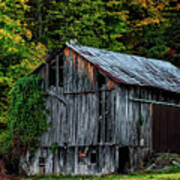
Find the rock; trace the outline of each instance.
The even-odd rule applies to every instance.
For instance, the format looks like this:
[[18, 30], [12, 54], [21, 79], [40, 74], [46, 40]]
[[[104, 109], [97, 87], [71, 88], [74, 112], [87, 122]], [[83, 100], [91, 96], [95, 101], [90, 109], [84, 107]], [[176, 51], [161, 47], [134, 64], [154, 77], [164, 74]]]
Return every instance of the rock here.
[[166, 166], [162, 169], [164, 170], [168, 170], [166, 169], [170, 168], [170, 166]]
[[150, 165], [147, 169], [147, 170], [151, 170], [156, 167], [156, 164], [154, 163]]
[[180, 163], [176, 161], [172, 161], [172, 164], [176, 166], [180, 167]]

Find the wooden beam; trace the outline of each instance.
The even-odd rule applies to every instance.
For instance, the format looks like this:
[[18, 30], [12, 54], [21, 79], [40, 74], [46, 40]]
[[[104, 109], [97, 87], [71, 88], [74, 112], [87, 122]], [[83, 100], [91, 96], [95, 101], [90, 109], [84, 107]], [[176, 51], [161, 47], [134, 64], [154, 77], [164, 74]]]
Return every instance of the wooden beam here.
[[81, 91], [77, 92], [79, 91], [75, 92], [64, 92], [64, 95], [84, 95], [92, 93], [96, 94], [94, 93], [101, 92], [111, 91], [114, 89], [105, 89], [103, 90], [99, 90], [85, 91]]
[[137, 102], [147, 103], [154, 104], [165, 105], [169, 106], [180, 107], [180, 105], [178, 104], [165, 102], [152, 100], [143, 99], [137, 98], [128, 98], [131, 100]]
[[67, 104], [65, 100], [61, 97], [58, 96], [54, 93], [50, 91], [49, 91], [45, 93], [45, 95], [55, 97], [56, 98], [66, 106]]

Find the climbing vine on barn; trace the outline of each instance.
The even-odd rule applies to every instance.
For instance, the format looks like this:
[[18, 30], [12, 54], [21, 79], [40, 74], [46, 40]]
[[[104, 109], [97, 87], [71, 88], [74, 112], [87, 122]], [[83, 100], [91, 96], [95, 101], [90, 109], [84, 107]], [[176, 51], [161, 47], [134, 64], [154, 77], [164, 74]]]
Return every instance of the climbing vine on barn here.
[[[45, 104], [44, 93], [41, 87], [42, 80], [40, 77], [33, 75], [21, 78], [17, 81], [10, 94], [11, 97], [9, 114], [10, 116], [8, 126], [8, 132], [6, 135], [5, 140], [1, 147], [5, 150], [13, 149], [13, 151], [20, 151], [21, 153], [25, 153], [27, 149], [33, 154], [38, 146], [40, 141], [40, 137], [47, 128], [48, 125], [46, 121], [46, 115], [49, 113], [46, 109]], [[5, 141], [8, 140], [9, 142]]]

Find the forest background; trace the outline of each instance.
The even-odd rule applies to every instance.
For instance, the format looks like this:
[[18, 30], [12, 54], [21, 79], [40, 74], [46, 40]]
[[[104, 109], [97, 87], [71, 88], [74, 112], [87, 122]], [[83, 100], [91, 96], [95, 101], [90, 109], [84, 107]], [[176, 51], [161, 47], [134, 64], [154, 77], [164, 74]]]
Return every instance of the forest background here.
[[177, 0], [92, 0], [13, 0], [0, 0], [0, 144], [5, 134], [5, 128], [9, 122], [10, 93], [17, 79], [26, 75], [32, 71], [40, 64], [44, 61], [44, 57], [49, 53], [59, 48], [64, 48], [65, 42], [75, 38], [80, 44], [114, 51], [123, 53], [134, 54], [159, 59], [163, 59], [172, 63], [180, 67], [180, 2]]

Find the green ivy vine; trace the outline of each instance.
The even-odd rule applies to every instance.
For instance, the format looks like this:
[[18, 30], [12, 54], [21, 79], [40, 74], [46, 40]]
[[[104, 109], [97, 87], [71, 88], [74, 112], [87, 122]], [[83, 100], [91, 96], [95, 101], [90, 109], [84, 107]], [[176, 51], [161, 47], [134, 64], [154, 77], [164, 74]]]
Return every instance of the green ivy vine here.
[[43, 133], [47, 130], [48, 125], [46, 119], [48, 111], [46, 110], [45, 103], [45, 99], [44, 92], [41, 87], [42, 82], [42, 78], [38, 76], [34, 75], [30, 75], [19, 79], [16, 83], [12, 90], [10, 94], [10, 104], [9, 117], [8, 129], [5, 136], [4, 141], [0, 146], [5, 150], [19, 151], [20, 153], [24, 153], [28, 150], [33, 154], [38, 147], [40, 142], [40, 138]]

